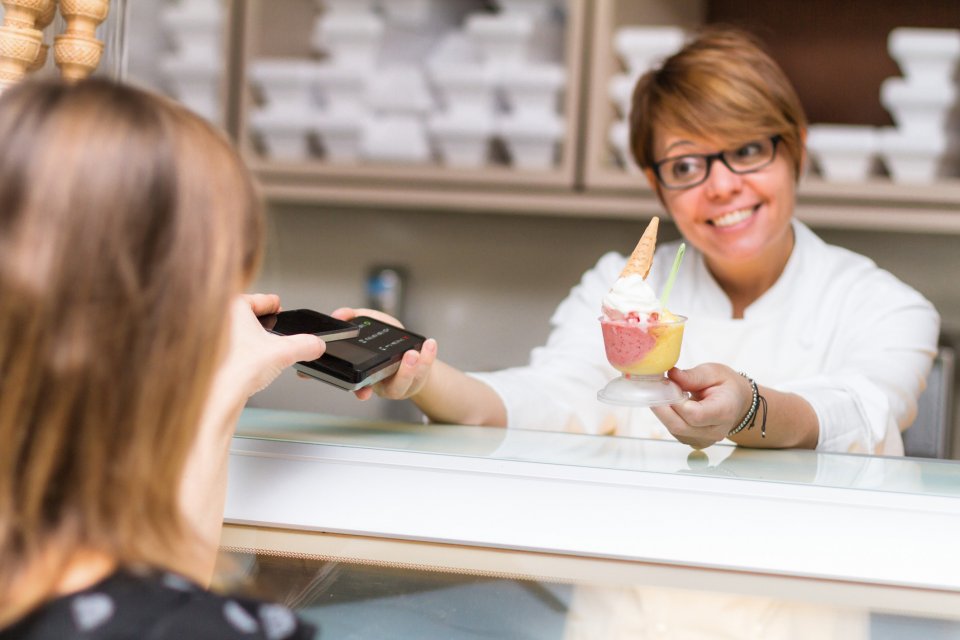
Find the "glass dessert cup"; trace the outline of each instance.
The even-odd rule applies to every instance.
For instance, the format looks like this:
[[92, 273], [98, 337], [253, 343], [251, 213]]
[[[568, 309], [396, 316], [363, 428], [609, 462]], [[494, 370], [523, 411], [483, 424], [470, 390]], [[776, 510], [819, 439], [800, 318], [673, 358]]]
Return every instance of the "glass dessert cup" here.
[[621, 376], [612, 380], [598, 392], [598, 399], [606, 403], [638, 407], [646, 407], [678, 403], [686, 399], [686, 395], [666, 374], [678, 361], [686, 317], [669, 315], [669, 319], [661, 319], [646, 323], [623, 320], [600, 319], [607, 359], [614, 368], [621, 372]]

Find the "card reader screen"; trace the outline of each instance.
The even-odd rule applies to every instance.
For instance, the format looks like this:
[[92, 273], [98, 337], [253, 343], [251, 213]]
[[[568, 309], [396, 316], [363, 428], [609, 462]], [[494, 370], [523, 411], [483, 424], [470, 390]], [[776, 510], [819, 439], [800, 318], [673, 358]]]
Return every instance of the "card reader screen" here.
[[368, 361], [383, 360], [385, 357], [371, 350], [348, 341], [329, 342], [326, 349], [325, 354], [347, 362], [353, 365], [357, 368], [364, 368]]

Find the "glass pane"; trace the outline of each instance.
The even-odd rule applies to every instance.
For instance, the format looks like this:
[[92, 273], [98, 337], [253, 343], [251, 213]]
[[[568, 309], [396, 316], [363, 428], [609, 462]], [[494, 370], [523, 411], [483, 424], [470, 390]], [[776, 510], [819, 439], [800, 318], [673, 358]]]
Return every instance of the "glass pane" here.
[[321, 638], [444, 638], [450, 640], [489, 638], [534, 639], [700, 638], [831, 639], [843, 640], [909, 638], [939, 639], [959, 637], [960, 621], [957, 613], [905, 615], [903, 609], [895, 613], [864, 603], [838, 605], [826, 597], [795, 598], [775, 592], [741, 593], [713, 580], [710, 591], [684, 577], [684, 569], [676, 569], [676, 576], [658, 584], [566, 583], [562, 581], [479, 575], [469, 572], [425, 570], [311, 558], [233, 552], [220, 556], [220, 589], [282, 603], [298, 611], [302, 617], [319, 626]]
[[245, 409], [237, 430], [238, 437], [418, 452], [658, 473], [670, 473], [869, 490], [960, 497], [960, 464], [950, 461], [823, 453], [805, 450], [759, 450], [717, 444], [699, 453], [676, 441], [586, 435], [557, 432], [441, 425], [424, 425], [369, 421], [316, 414], [255, 409]]
[[559, 638], [561, 634], [571, 588], [567, 586], [430, 571], [411, 571], [388, 567], [317, 560], [241, 554], [233, 556], [233, 562], [245, 579], [239, 590], [246, 595], [279, 602], [296, 610], [306, 619], [319, 627], [323, 638]]

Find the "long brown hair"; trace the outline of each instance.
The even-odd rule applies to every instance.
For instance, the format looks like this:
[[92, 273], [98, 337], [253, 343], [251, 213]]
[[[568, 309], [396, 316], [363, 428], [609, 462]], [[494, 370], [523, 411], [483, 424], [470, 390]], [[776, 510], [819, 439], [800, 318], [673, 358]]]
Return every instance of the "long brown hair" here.
[[88, 80], [72, 86], [55, 82], [26, 83], [8, 90], [0, 99], [0, 627], [52, 595], [57, 574], [78, 551], [106, 553], [123, 566], [165, 567], [190, 575], [192, 538], [178, 506], [179, 483], [213, 376], [226, 350], [229, 302], [251, 280], [261, 257], [262, 214], [251, 178], [228, 141], [206, 122], [171, 102], [136, 89], [101, 80]]
[[659, 159], [654, 157], [654, 131], [670, 130], [688, 133], [706, 139], [717, 139], [735, 145], [766, 136], [780, 135], [783, 146], [791, 156], [796, 177], [801, 176], [806, 118], [800, 100], [785, 74], [756, 38], [746, 32], [716, 24], [704, 29], [678, 52], [640, 78], [634, 90], [630, 119], [630, 143], [633, 156], [641, 168], [648, 168]]

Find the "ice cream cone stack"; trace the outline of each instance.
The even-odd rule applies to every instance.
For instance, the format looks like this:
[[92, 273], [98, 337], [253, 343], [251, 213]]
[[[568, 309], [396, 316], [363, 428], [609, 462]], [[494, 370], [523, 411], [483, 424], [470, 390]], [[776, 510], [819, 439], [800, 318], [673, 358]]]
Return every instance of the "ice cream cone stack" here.
[[43, 37], [41, 29], [47, 25], [39, 22], [55, 11], [54, 0], [2, 0], [5, 11], [3, 24], [0, 28], [0, 92], [20, 80], [32, 69], [42, 52]]
[[636, 274], [645, 279], [649, 273], [653, 260], [659, 223], [659, 218], [655, 216], [651, 220], [625, 266], [620, 275], [621, 278]]
[[57, 36], [54, 43], [54, 52], [56, 63], [65, 79], [72, 80], [80, 80], [90, 75], [98, 66], [104, 45], [96, 36], [96, 27], [106, 19], [109, 9], [109, 0], [60, 0], [60, 12], [66, 22], [66, 28], [64, 34]]

